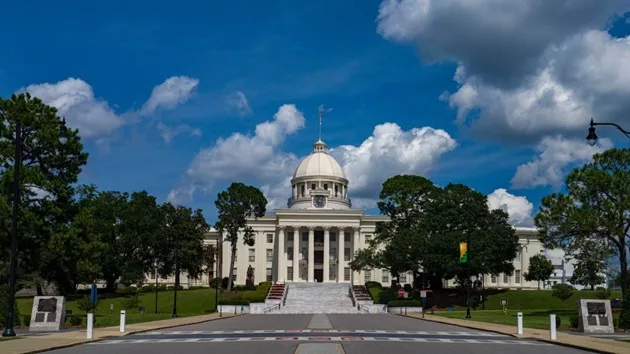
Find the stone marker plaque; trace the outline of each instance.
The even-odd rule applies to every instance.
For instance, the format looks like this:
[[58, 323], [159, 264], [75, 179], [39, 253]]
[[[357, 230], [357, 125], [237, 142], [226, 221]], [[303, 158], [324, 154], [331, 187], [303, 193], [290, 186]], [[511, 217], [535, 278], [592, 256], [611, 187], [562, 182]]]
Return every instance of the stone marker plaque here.
[[580, 299], [580, 307], [579, 330], [586, 333], [614, 333], [613, 321], [610, 300]]
[[29, 330], [32, 331], [50, 331], [65, 329], [65, 318], [66, 314], [65, 305], [65, 297], [61, 296], [37, 296], [34, 297]]

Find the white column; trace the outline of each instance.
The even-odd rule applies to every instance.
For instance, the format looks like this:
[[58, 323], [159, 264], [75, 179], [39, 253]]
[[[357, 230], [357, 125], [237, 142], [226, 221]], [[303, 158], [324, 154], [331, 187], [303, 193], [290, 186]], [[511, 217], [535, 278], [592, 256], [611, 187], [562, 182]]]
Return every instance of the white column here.
[[[360, 227], [354, 227], [353, 230], [354, 232], [352, 246], [353, 251], [352, 256], [353, 257], [355, 256], [357, 251], [359, 247], [360, 231]], [[359, 272], [353, 272], [353, 284], [360, 284], [360, 276]]]
[[338, 229], [338, 254], [337, 271], [338, 273], [337, 278], [337, 282], [344, 282], [344, 270], [345, 264], [344, 260], [345, 242], [345, 233], [343, 229]]
[[326, 226], [325, 228], [324, 226], [324, 238], [323, 271], [323, 282], [329, 282], [330, 277], [329, 275], [330, 259], [329, 255], [330, 245], [330, 232], [329, 234], [330, 227]]
[[308, 246], [308, 281], [313, 283], [314, 279], [314, 227], [309, 227]]
[[300, 251], [300, 241], [301, 237], [299, 227], [295, 226], [293, 228], [294, 232], [293, 245], [293, 277], [292, 281], [296, 281], [300, 279], [299, 253]]
[[285, 235], [284, 230], [284, 226], [278, 226], [278, 237], [277, 235], [278, 242], [278, 257], [277, 266], [278, 266], [276, 283], [277, 282], [285, 283], [286, 279], [286, 254], [284, 242]]

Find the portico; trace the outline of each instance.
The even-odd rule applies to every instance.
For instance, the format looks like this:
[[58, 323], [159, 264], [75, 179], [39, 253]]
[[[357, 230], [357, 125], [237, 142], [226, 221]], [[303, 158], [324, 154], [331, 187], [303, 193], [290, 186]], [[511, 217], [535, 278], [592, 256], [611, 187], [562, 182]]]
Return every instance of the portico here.
[[353, 279], [348, 264], [354, 253], [360, 246], [360, 226], [349, 227], [341, 226], [278, 226], [277, 240], [279, 255], [276, 259], [277, 279], [281, 282], [349, 282]]

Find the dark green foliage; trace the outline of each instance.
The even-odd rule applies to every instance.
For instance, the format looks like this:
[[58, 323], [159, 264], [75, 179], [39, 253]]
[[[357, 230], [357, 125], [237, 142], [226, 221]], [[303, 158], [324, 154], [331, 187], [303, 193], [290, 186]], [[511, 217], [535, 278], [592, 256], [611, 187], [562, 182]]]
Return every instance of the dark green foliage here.
[[[73, 184], [77, 182], [82, 166], [86, 164], [88, 156], [84, 151], [77, 130], [67, 129], [67, 141], [64, 145], [59, 141], [60, 133], [60, 125], [47, 123], [61, 123], [55, 108], [45, 105], [40, 99], [32, 97], [27, 93], [22, 93], [5, 100], [0, 98], [0, 197], [0, 262], [0, 284], [8, 284], [10, 230], [11, 202], [13, 195], [15, 140], [16, 124], [19, 117], [22, 123], [22, 161], [20, 161], [20, 186], [21, 202], [19, 206], [18, 233], [20, 243], [18, 269], [18, 289], [25, 286], [41, 285], [45, 281], [54, 281], [62, 292], [72, 291], [83, 269], [91, 267], [92, 259], [84, 258], [89, 239], [88, 235], [79, 235], [69, 230], [69, 224], [74, 215], [71, 209], [73, 194]], [[43, 199], [37, 195], [43, 190], [49, 196]]]
[[597, 298], [600, 299], [607, 299], [611, 296], [611, 292], [609, 289], [602, 287], [598, 287], [596, 290]]
[[578, 328], [579, 326], [579, 321], [580, 319], [579, 315], [575, 314], [570, 316], [570, 324], [571, 328]]
[[239, 299], [221, 299], [223, 300], [219, 300], [219, 305], [238, 305], [249, 306], [251, 301]]
[[139, 307], [141, 304], [138, 294], [137, 293], [128, 297], [123, 300], [122, 305], [125, 310], [130, 310]]
[[[0, 325], [4, 325], [7, 313], [8, 307], [8, 288], [9, 288], [7, 284], [1, 284], [0, 287]], [[19, 310], [16, 302], [15, 304], [14, 309], [14, 319], [19, 319]]]
[[90, 302], [90, 296], [85, 296], [83, 297], [77, 301], [77, 307], [82, 311], [88, 313], [86, 312], [91, 312], [95, 311], [98, 307], [99, 300], [95, 303]]
[[383, 287], [381, 283], [374, 281], [369, 281], [365, 283], [366, 288], [370, 289], [371, 288], [381, 288]]
[[221, 278], [215, 277], [210, 282], [210, 287], [215, 288], [217, 288], [219, 285], [221, 281]]
[[525, 280], [530, 281], [538, 281], [538, 289], [540, 289], [540, 282], [543, 281], [548, 280], [553, 272], [554, 268], [552, 263], [545, 257], [541, 254], [537, 254], [531, 257], [530, 256], [528, 271], [524, 275]]
[[575, 288], [567, 284], [557, 284], [553, 286], [552, 295], [553, 296], [563, 301], [567, 300], [569, 298], [574, 294]]
[[422, 307], [423, 305], [422, 301], [416, 300], [392, 300], [394, 301], [389, 301], [388, 306], [389, 307]]
[[555, 319], [556, 323], [556, 328], [560, 328], [561, 326], [562, 320], [561, 322], [561, 318], [558, 314], [555, 318], [556, 320]]
[[[630, 224], [630, 149], [611, 149], [593, 156], [593, 161], [573, 170], [566, 179], [566, 194], [554, 193], [544, 198], [541, 203], [540, 210], [535, 219], [537, 226], [541, 232], [541, 238], [547, 248], [564, 247], [569, 255], [584, 255], [591, 264], [584, 273], [590, 277], [597, 273], [592, 269], [600, 269], [606, 255], [614, 255], [618, 257], [621, 270], [621, 286], [624, 297], [629, 291], [627, 258]], [[583, 281], [590, 285], [598, 279]]]
[[222, 234], [227, 232], [227, 240], [230, 244], [231, 250], [230, 268], [228, 274], [228, 283], [225, 289], [230, 292], [232, 285], [232, 277], [234, 270], [234, 265], [236, 254], [236, 247], [240, 238], [244, 245], [253, 246], [255, 242], [253, 229], [247, 225], [247, 219], [263, 217], [266, 210], [267, 200], [258, 188], [240, 183], [232, 183], [227, 190], [219, 193], [215, 202], [218, 213], [218, 220], [216, 227]]
[[81, 325], [83, 322], [83, 317], [79, 315], [71, 315], [70, 317], [69, 315], [68, 322], [69, 322], [71, 326], [81, 326]]
[[221, 283], [221, 287], [222, 289], [226, 289], [229, 283], [229, 279], [228, 277], [224, 277], [223, 279], [222, 277]]

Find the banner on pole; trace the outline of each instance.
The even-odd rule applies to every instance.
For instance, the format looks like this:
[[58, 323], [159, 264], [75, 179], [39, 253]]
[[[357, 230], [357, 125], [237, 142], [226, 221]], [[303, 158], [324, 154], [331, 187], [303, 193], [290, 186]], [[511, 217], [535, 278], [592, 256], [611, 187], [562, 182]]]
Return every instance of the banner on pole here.
[[459, 261], [461, 263], [466, 263], [467, 261], [467, 242], [460, 242], [459, 246], [460, 250], [460, 254]]

